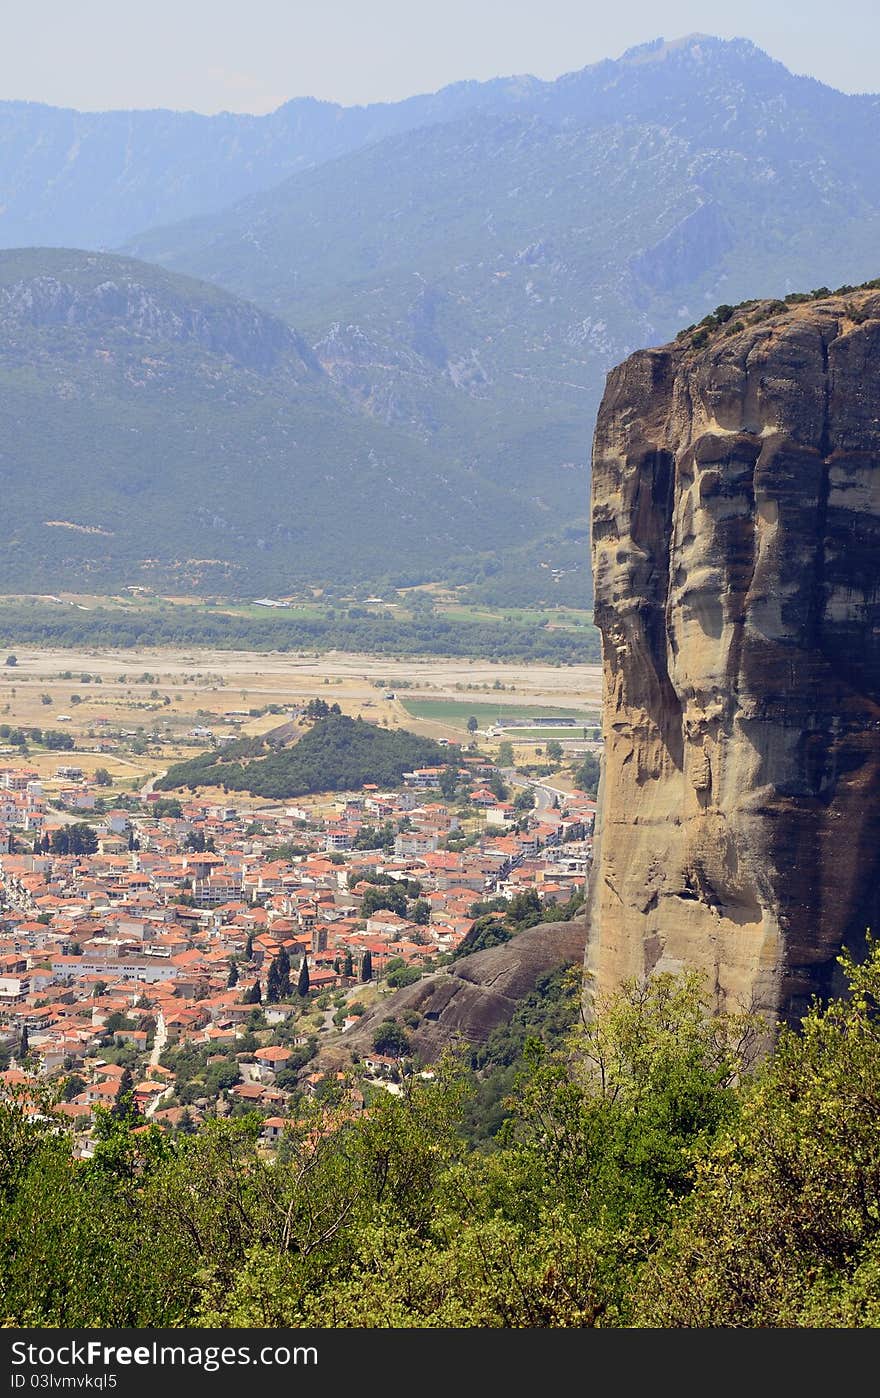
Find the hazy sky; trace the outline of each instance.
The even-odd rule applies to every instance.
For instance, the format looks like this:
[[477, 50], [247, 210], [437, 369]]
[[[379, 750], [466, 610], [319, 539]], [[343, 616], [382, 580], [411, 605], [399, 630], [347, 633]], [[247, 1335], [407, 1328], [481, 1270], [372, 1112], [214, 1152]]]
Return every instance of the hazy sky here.
[[213, 112], [223, 109], [263, 113], [293, 96], [312, 95], [349, 104], [399, 98], [459, 80], [528, 72], [549, 79], [660, 35], [670, 39], [695, 31], [727, 37], [746, 36], [794, 71], [809, 74], [847, 91], [880, 91], [880, 5], [874, 0], [667, 0], [475, 0], [5, 0], [0, 55], [0, 98], [30, 99], [87, 109], [163, 106]]

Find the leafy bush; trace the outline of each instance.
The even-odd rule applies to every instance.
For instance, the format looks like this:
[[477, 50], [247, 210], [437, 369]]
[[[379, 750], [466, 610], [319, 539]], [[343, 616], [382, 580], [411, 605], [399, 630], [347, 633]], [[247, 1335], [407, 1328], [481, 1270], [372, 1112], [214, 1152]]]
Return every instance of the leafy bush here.
[[394, 1057], [402, 1057], [407, 1055], [411, 1049], [410, 1039], [404, 1028], [393, 1020], [382, 1021], [373, 1034], [372, 1039], [373, 1048], [382, 1055]]

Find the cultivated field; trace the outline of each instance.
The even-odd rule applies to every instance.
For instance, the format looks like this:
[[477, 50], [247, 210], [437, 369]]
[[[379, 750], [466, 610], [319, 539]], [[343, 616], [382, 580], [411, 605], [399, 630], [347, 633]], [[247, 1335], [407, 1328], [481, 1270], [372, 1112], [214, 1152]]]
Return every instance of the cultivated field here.
[[[564, 709], [549, 705], [543, 706], [523, 702], [508, 694], [500, 694], [497, 701], [489, 703], [485, 701], [417, 699], [404, 696], [402, 702], [406, 712], [414, 718], [438, 721], [459, 729], [466, 729], [468, 717], [475, 717], [480, 728], [486, 728], [504, 721], [505, 715], [509, 718], [535, 719], [542, 718], [573, 718], [579, 725], [594, 722], [598, 712], [595, 705]], [[576, 733], [577, 729], [567, 729], [570, 737]]]

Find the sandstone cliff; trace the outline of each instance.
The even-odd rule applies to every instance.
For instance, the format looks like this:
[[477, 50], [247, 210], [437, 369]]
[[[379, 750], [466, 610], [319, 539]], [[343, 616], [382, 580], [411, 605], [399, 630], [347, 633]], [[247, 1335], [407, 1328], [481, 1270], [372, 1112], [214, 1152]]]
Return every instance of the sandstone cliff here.
[[795, 304], [753, 303], [710, 332], [680, 336], [676, 344], [635, 354], [609, 376], [596, 428], [593, 463], [593, 558], [597, 621], [603, 636], [606, 752], [585, 964], [599, 990], [650, 971], [694, 966], [706, 972], [722, 1004], [756, 1006], [769, 1016], [796, 1018], [812, 993], [832, 989], [840, 946], [862, 943], [880, 908], [880, 291], [864, 290]]

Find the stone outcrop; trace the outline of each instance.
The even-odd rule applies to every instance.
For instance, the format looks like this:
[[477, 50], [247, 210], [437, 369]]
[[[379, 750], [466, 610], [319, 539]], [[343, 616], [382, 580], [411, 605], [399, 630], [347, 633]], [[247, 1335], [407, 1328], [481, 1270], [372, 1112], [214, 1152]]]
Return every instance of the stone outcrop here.
[[637, 353], [610, 374], [597, 424], [593, 460], [593, 557], [597, 622], [603, 637], [606, 749], [585, 965], [599, 991], [658, 969], [700, 968], [723, 1005], [755, 1007], [770, 1017], [796, 1019], [813, 993], [826, 993], [838, 986], [836, 960], [843, 945], [863, 946], [866, 927], [878, 928], [880, 886], [880, 291], [866, 289], [792, 304], [752, 303], [709, 331], [686, 334], [667, 347]]
[[371, 1049], [373, 1033], [384, 1019], [401, 1017], [409, 1010], [421, 1017], [411, 1036], [414, 1050], [422, 1063], [435, 1062], [446, 1049], [459, 1050], [485, 1042], [493, 1029], [508, 1022], [523, 999], [534, 990], [541, 978], [562, 966], [578, 964], [583, 957], [586, 933], [583, 916], [565, 923], [539, 924], [520, 933], [507, 942], [463, 958], [386, 998], [343, 1037], [345, 1048], [363, 1053]]

